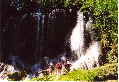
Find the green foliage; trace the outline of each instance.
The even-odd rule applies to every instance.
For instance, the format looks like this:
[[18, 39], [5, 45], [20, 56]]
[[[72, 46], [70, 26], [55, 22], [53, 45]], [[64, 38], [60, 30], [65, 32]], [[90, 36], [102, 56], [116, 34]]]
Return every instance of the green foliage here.
[[75, 70], [71, 72], [70, 72], [66, 75], [61, 75], [58, 80], [59, 81], [99, 81], [104, 80], [102, 81], [107, 80], [112, 80], [117, 79], [118, 72], [117, 74], [118, 65], [117, 62], [116, 64], [106, 64], [105, 66], [99, 67], [94, 68], [90, 70], [85, 70], [81, 69]]
[[24, 69], [20, 72], [16, 72], [8, 74], [8, 81], [21, 81], [25, 79], [25, 78], [28, 74], [28, 70], [26, 69]]
[[94, 80], [113, 80], [119, 78], [117, 77], [118, 75], [118, 64], [117, 63], [113, 64], [105, 64], [105, 65], [101, 67], [97, 67], [91, 70], [93, 71], [95, 76]]
[[44, 75], [43, 77], [37, 78], [33, 78], [30, 80], [28, 81], [54, 81], [56, 77], [55, 75], [50, 76], [48, 75]]
[[[117, 44], [118, 26], [117, 28], [118, 22], [117, 20], [118, 16], [118, 5], [117, 7], [118, 3], [117, 0], [90, 0], [92, 1], [88, 0], [82, 0], [83, 2], [83, 7], [82, 5], [81, 10], [86, 9], [84, 8], [89, 8], [90, 11], [94, 20], [93, 25], [93, 29], [95, 29], [97, 33], [95, 34], [98, 38], [99, 42], [100, 41], [103, 51], [102, 50], [103, 54], [107, 55], [106, 56], [106, 60], [105, 58], [106, 62], [104, 63], [113, 63], [110, 61], [114, 61], [116, 57], [117, 60], [117, 46], [116, 48], [112, 46], [116, 46]], [[117, 62], [116, 60], [115, 62]]]
[[94, 79], [94, 75], [93, 77], [94, 73], [89, 70], [77, 69], [79, 70], [77, 70], [70, 72], [66, 75], [61, 75], [59, 79], [57, 80], [60, 81], [85, 81], [83, 80], [87, 81], [90, 81]]
[[118, 59], [117, 54], [116, 55], [113, 53], [118, 53], [117, 52], [117, 46], [115, 50], [113, 49], [110, 51], [108, 51], [106, 61], [107, 59], [108, 63], [111, 63], [109, 64], [113, 63], [117, 63], [118, 61]]
[[118, 64], [116, 63], [114, 64], [106, 64], [103, 66], [94, 68], [90, 70], [86, 70], [82, 69], [72, 70], [74, 71], [67, 73], [69, 74], [63, 75], [61, 75], [61, 76], [57, 78], [55, 75], [51, 76], [45, 76], [38, 78], [33, 78], [29, 81], [100, 81], [113, 80], [117, 80], [118, 79], [117, 75], [118, 77]]

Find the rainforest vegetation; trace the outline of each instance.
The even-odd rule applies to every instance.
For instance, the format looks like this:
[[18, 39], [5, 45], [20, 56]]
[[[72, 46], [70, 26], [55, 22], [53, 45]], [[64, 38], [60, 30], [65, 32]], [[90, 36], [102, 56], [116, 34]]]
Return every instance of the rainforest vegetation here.
[[[47, 15], [53, 11], [51, 10], [58, 9], [68, 9], [79, 10], [83, 12], [85, 15], [88, 10], [91, 14], [92, 19], [93, 17], [93, 22], [92, 26], [95, 31], [96, 31], [95, 35], [98, 42], [100, 42], [102, 51], [102, 53], [100, 61], [102, 62], [102, 66], [94, 68], [90, 70], [79, 69], [68, 73], [67, 75], [62, 75], [56, 80], [59, 81], [82, 81], [87, 80], [85, 81], [102, 80], [110, 80], [117, 79], [117, 75], [118, 75], [117, 71], [118, 67], [118, 1], [116, 0], [0, 0], [1, 2], [1, 17], [2, 21], [1, 22], [3, 25], [5, 20], [6, 22], [8, 17], [9, 18], [14, 15], [15, 16], [23, 15], [23, 14], [27, 13], [31, 13], [37, 11], [39, 8], [42, 15]], [[31, 81], [54, 81], [56, 77], [55, 75], [53, 76], [47, 76], [46, 74], [46, 76], [39, 78], [32, 78]], [[18, 72], [13, 74], [9, 74], [9, 80], [16, 80], [15, 79], [15, 78], [13, 79], [14, 75], [17, 74], [15, 75], [19, 76]], [[20, 80], [25, 77], [27, 73], [26, 74], [24, 70], [23, 72], [23, 76]], [[0, 44], [3, 45], [2, 42], [2, 38], [4, 37], [1, 37], [1, 41]], [[20, 74], [22, 75], [22, 71]], [[87, 21], [86, 18], [85, 21]], [[12, 12], [14, 13], [11, 13]]]

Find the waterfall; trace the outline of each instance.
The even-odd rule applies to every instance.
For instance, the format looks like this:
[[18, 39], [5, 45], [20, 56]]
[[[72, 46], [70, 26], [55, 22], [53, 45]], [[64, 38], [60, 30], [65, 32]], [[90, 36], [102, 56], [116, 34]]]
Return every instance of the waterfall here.
[[77, 13], [78, 17], [77, 18], [77, 23], [75, 28], [73, 29], [72, 34], [70, 38], [71, 40], [71, 44], [70, 44], [72, 52], [76, 52], [77, 53], [74, 53], [78, 55], [78, 59], [81, 55], [83, 50], [84, 42], [84, 33], [83, 20], [83, 13], [79, 11]]
[[[101, 52], [101, 48], [99, 43], [98, 42], [94, 40], [94, 36], [91, 25], [92, 24], [92, 20], [90, 16], [89, 19], [87, 22], [83, 21], [83, 13], [79, 11], [78, 13], [77, 11], [78, 16], [77, 19], [77, 23], [75, 27], [72, 32], [72, 34], [70, 38], [71, 40], [70, 44], [71, 46], [71, 50], [73, 54], [71, 55], [75, 55], [75, 53], [78, 57], [78, 61], [77, 59], [75, 62], [74, 61], [71, 68], [71, 72], [74, 69], [92, 69], [94, 67], [99, 66], [99, 59], [98, 59]], [[89, 37], [87, 39], [87, 36], [91, 36]], [[86, 45], [87, 44], [89, 45], [89, 47]], [[85, 42], [86, 40], [87, 42], [86, 44]]]
[[43, 46], [44, 33], [44, 25], [45, 19], [45, 15], [42, 15], [42, 19], [41, 24], [42, 22], [41, 30], [41, 34], [40, 47], [40, 54], [42, 54]]
[[38, 46], [39, 42], [39, 37], [40, 27], [40, 23], [41, 13], [37, 13], [33, 16], [36, 17], [37, 23], [37, 28], [36, 41], [36, 46], [35, 55], [39, 54], [38, 53], [38, 48], [39, 44]]
[[97, 42], [93, 42], [90, 46], [86, 51], [86, 54], [82, 55], [76, 62], [74, 62], [71, 68], [71, 70], [76, 69], [80, 69], [78, 68], [83, 69], [92, 69], [94, 67], [99, 66], [99, 59], [98, 59], [101, 52], [100, 48], [100, 44]]
[[[13, 16], [7, 20], [7, 21], [2, 33], [3, 37], [3, 54], [7, 54], [8, 59], [6, 57], [2, 60], [4, 63], [4, 59], [8, 60], [10, 60], [10, 65], [6, 68], [8, 73], [12, 73], [16, 71], [18, 72], [21, 71], [20, 68], [30, 68], [32, 72], [28, 74], [25, 80], [27, 80], [37, 76], [36, 73], [37, 73], [41, 70], [48, 70], [50, 66], [55, 65], [55, 64], [58, 59], [63, 64], [69, 56], [69, 60], [72, 64], [71, 70], [80, 68], [83, 69], [90, 69], [94, 67], [99, 65], [98, 59], [101, 51], [100, 46], [100, 45], [94, 38], [94, 32], [92, 31], [92, 27], [91, 25], [93, 21], [91, 17], [88, 18], [90, 19], [86, 22], [84, 21], [84, 17], [83, 12], [74, 10], [72, 9], [67, 10], [63, 9], [56, 9], [47, 15], [43, 15], [40, 11], [37, 13], [35, 12], [32, 14], [27, 13], [17, 18]], [[0, 73], [0, 77], [3, 75], [6, 70], [5, 69]], [[18, 30], [13, 30], [14, 26]], [[72, 56], [73, 57], [77, 57], [72, 60]], [[19, 20], [17, 22], [13, 21], [15, 20]], [[39, 75], [43, 76], [40, 72]], [[10, 38], [6, 37], [10, 35]], [[15, 40], [16, 42], [15, 46], [14, 44]], [[6, 62], [9, 64], [9, 61]], [[8, 28], [12, 28], [12, 29], [8, 29]], [[68, 48], [67, 46], [68, 43]], [[5, 52], [8, 51], [7, 53]]]
[[28, 14], [24, 14], [21, 18], [20, 22], [22, 22], [24, 19]]

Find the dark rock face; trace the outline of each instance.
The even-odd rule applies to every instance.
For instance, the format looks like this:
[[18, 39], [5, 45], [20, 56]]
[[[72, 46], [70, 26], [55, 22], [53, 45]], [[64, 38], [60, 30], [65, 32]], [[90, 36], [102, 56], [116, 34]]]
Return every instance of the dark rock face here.
[[[8, 57], [10, 55], [18, 56], [19, 58], [32, 64], [38, 61], [44, 57], [47, 56], [51, 58], [55, 58], [56, 57], [60, 54], [65, 51], [65, 47], [67, 46], [66, 41], [67, 37], [71, 30], [72, 29], [75, 27], [77, 14], [76, 10], [62, 9], [58, 9], [54, 10], [50, 13], [47, 15], [43, 15], [40, 13], [35, 13], [37, 12], [31, 13], [33, 12], [20, 15], [17, 16], [13, 14], [11, 16], [7, 17], [4, 16], [6, 15], [2, 15], [2, 22], [4, 21], [4, 23], [2, 23], [1, 35], [2, 35], [1, 40], [2, 38], [1, 45], [1, 51], [4, 55], [2, 57], [2, 61]], [[15, 13], [19, 13], [17, 10]], [[7, 20], [5, 21], [3, 20]], [[12, 13], [12, 10], [11, 11]]]
[[43, 54], [44, 54], [50, 57], [50, 58], [54, 58], [59, 54], [60, 54], [65, 51], [65, 48], [67, 36], [70, 32], [71, 28], [72, 30], [74, 26], [75, 27], [76, 22], [76, 18], [77, 14], [75, 10], [74, 12], [72, 9], [71, 13], [69, 10], [62, 9], [58, 9], [53, 11], [55, 13], [51, 13], [49, 17], [47, 27], [44, 33], [44, 43]]
[[2, 47], [2, 52], [3, 54], [14, 55], [20, 55], [21, 58], [25, 58], [23, 59], [26, 60], [26, 61], [33, 57], [34, 58], [32, 54], [34, 53], [35, 41], [34, 39], [35, 35], [36, 25], [35, 21], [33, 17], [30, 17], [32, 16], [28, 14], [24, 19], [25, 20], [21, 21], [20, 17], [15, 18], [14, 16], [8, 19], [9, 20], [6, 24], [6, 26], [3, 30], [2, 28], [2, 42], [3, 40]]

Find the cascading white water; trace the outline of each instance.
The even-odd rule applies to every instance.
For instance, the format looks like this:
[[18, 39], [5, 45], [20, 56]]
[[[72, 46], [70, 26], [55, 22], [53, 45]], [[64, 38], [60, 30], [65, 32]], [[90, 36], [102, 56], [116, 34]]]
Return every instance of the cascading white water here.
[[77, 23], [75, 28], [73, 29], [71, 37], [70, 36], [71, 42], [71, 50], [77, 54], [78, 58], [81, 56], [83, 50], [84, 42], [84, 33], [83, 20], [83, 13], [79, 11], [77, 13], [78, 17], [77, 18]]
[[[90, 69], [96, 66], [100, 66], [99, 65], [98, 59], [101, 52], [100, 44], [96, 41], [93, 40], [92, 29], [91, 27], [92, 21], [91, 17], [89, 17], [89, 20], [86, 24], [85, 30], [84, 27], [83, 22], [84, 24], [83, 17], [83, 13], [79, 11], [80, 12], [77, 12], [78, 17], [77, 20], [77, 24], [75, 28], [73, 29], [71, 37], [70, 36], [71, 42], [71, 51], [73, 51], [77, 54], [78, 58], [78, 60], [73, 63], [71, 68], [71, 72], [73, 69], [83, 68], [81, 69]], [[84, 45], [85, 44], [84, 41], [85, 37], [84, 36], [84, 30], [88, 31], [90, 33], [91, 37], [91, 42], [88, 48], [86, 50]]]
[[37, 18], [36, 21], [37, 19], [37, 32], [36, 39], [37, 37], [36, 47], [35, 54], [37, 54], [38, 50], [39, 37], [40, 27], [40, 21], [41, 13], [37, 13], [33, 16]]
[[94, 41], [86, 51], [86, 54], [84, 54], [75, 62], [73, 64], [71, 68], [71, 70], [80, 68], [85, 69], [90, 69], [96, 66], [93, 65], [99, 66], [99, 61], [98, 60], [100, 59], [98, 59], [101, 52], [100, 45], [99, 43], [95, 41], [95, 43]]

